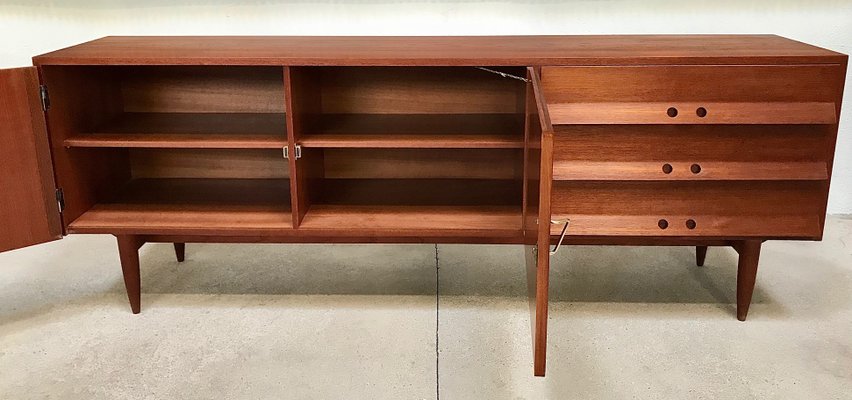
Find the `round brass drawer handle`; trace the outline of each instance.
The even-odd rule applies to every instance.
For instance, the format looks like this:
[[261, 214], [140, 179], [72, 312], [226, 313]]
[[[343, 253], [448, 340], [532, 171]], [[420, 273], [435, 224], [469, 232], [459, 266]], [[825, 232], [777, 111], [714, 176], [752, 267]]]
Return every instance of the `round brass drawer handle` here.
[[669, 174], [673, 171], [673, 167], [671, 164], [667, 163], [662, 166], [662, 170], [665, 174]]
[[686, 222], [686, 227], [691, 230], [696, 228], [697, 225], [695, 220], [691, 219], [688, 219]]
[[671, 107], [667, 109], [667, 115], [672, 118], [676, 117], [678, 115], [678, 111], [677, 108], [673, 107]]
[[701, 118], [702, 118], [706, 117], [707, 113], [707, 112], [706, 108], [702, 107], [698, 107], [696, 110], [696, 115]]
[[668, 221], [664, 219], [660, 219], [658, 222], [658, 227], [661, 229], [666, 229], [668, 226]]

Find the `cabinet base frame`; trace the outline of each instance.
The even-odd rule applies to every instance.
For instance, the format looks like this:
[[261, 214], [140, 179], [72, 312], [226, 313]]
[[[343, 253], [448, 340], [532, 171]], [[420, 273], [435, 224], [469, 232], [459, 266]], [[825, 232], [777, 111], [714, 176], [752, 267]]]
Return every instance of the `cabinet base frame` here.
[[[737, 319], [745, 321], [749, 308], [755, 284], [759, 256], [762, 240], [706, 240], [687, 238], [577, 238], [567, 240], [567, 244], [651, 245], [686, 246], [696, 246], [697, 265], [702, 266], [708, 246], [732, 246], [739, 254], [737, 281]], [[125, 285], [132, 312], [137, 315], [141, 310], [141, 287], [140, 264], [138, 251], [146, 242], [173, 243], [178, 262], [185, 260], [185, 243], [311, 243], [313, 238], [285, 237], [181, 236], [153, 235], [116, 235]], [[544, 377], [546, 368], [547, 331], [550, 252], [539, 250], [537, 245], [527, 245], [524, 250], [527, 261], [527, 275], [531, 317], [531, 333], [533, 348], [534, 375]], [[372, 241], [368, 238], [353, 238], [349, 241], [340, 241], [346, 243], [380, 243], [383, 241]], [[414, 241], [407, 242], [435, 243], [415, 238], [400, 238]], [[547, 245], [547, 240], [540, 244]], [[448, 239], [445, 243], [453, 242]]]

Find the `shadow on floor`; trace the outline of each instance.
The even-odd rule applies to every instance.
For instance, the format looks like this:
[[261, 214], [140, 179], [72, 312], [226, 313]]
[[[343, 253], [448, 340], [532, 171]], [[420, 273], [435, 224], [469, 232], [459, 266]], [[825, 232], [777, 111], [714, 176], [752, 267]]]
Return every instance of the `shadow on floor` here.
[[[432, 295], [436, 292], [435, 245], [297, 245], [227, 245], [189, 244], [187, 250], [187, 261], [177, 264], [169, 244], [146, 245], [142, 255], [143, 293], [240, 294]], [[575, 302], [711, 303], [731, 303], [735, 300], [736, 256], [730, 249], [712, 248], [705, 267], [695, 267], [693, 249], [688, 247], [619, 247], [577, 246], [567, 248], [554, 259], [551, 274], [551, 297], [552, 301]], [[479, 296], [526, 297], [526, 274], [521, 246], [440, 245], [439, 252], [441, 294], [449, 296]], [[758, 286], [754, 298], [754, 302], [763, 302], [767, 299]]]
[[[166, 295], [310, 295], [399, 295], [434, 296], [439, 285], [441, 296], [493, 297], [523, 299], [527, 297], [526, 271], [522, 246], [478, 245], [440, 245], [437, 250], [440, 270], [436, 271], [435, 245], [429, 244], [397, 245], [289, 245], [187, 244], [186, 262], [177, 263], [171, 244], [147, 244], [141, 250], [143, 306]], [[736, 254], [731, 248], [711, 248], [704, 267], [696, 267], [693, 247], [570, 246], [564, 248], [552, 261], [550, 294], [552, 303], [635, 303], [714, 304], [732, 315], [736, 296]], [[112, 243], [104, 242], [99, 261], [89, 270], [79, 272], [78, 282], [94, 274], [106, 275], [108, 284], [68, 288], [61, 281], [40, 289], [43, 294], [61, 290], [61, 295], [28, 301], [15, 308], [0, 308], [0, 320], [8, 322], [29, 313], [45, 311], [59, 304], [82, 301], [109, 293], [117, 295], [126, 306], [124, 286], [120, 276], [120, 266]], [[823, 276], [833, 276], [839, 267], [834, 260], [816, 258], [809, 252], [796, 251], [788, 255], [785, 247], [765, 252], [761, 259], [761, 271], [771, 264], [807, 264]], [[786, 311], [762, 289], [760, 273], [752, 303], [762, 305], [764, 315], [785, 315]], [[819, 293], [820, 280], [798, 282], [804, 292]], [[68, 249], [63, 249], [52, 258], [39, 261], [48, 264], [60, 264], [66, 261]], [[22, 289], [20, 294], [6, 293], [7, 296], [33, 296]]]

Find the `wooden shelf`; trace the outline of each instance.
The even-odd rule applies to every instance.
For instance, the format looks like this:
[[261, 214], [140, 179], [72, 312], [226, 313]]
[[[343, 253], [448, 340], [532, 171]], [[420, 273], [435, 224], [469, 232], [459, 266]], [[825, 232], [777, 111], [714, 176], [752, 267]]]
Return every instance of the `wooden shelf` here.
[[[724, 161], [666, 162], [662, 161], [632, 162], [563, 161], [555, 160], [553, 166], [553, 180], [591, 181], [637, 181], [702, 180], [825, 180], [829, 178], [825, 162], [736, 162]], [[692, 171], [693, 165], [698, 165], [698, 174]], [[664, 165], [670, 165], [669, 173], [664, 172]]]
[[289, 181], [285, 179], [136, 179], [127, 184], [113, 200], [96, 205], [71, 223], [68, 228], [71, 233], [194, 234], [236, 235], [278, 232], [292, 228], [292, 216], [289, 203]]
[[518, 239], [522, 236], [521, 225], [521, 208], [513, 206], [381, 206], [331, 205], [315, 204], [310, 208], [300, 226], [299, 230], [313, 234], [334, 235], [344, 236], [348, 235], [388, 237], [470, 237]]
[[119, 117], [89, 133], [85, 133], [67, 138], [64, 142], [65, 147], [148, 148], [255, 148], [278, 149], [285, 147], [287, 142], [285, 114], [281, 113], [122, 113]]
[[305, 147], [351, 148], [523, 148], [523, 116], [512, 114], [322, 114], [316, 132], [303, 134], [298, 143]]

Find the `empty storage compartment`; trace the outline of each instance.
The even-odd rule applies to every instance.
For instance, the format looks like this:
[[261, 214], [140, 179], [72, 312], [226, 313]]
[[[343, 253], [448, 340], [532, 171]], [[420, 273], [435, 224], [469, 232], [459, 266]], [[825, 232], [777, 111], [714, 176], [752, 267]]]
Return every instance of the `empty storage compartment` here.
[[308, 209], [299, 229], [344, 234], [346, 230], [354, 228], [381, 236], [468, 236], [501, 238], [509, 243], [519, 238], [521, 220], [522, 180], [522, 153], [520, 149], [486, 149], [482, 150], [460, 149], [305, 149], [300, 164], [311, 177], [302, 188], [306, 192]]
[[43, 71], [55, 105], [60, 101], [74, 101], [78, 112], [68, 116], [75, 121], [74, 131], [62, 138], [62, 143], [69, 147], [173, 147], [196, 148], [283, 148], [287, 141], [286, 130], [283, 67], [183, 66], [110, 66], [106, 67], [46, 66]]
[[83, 233], [118, 233], [125, 232], [159, 234], [248, 234], [264, 231], [280, 232], [292, 227], [292, 215], [290, 209], [289, 170], [280, 150], [246, 149], [133, 149], [128, 152], [127, 166], [129, 178], [113, 190], [100, 196], [94, 205], [68, 226], [71, 231]]
[[[297, 143], [305, 147], [435, 148], [523, 148], [524, 82], [472, 67], [306, 67], [290, 69], [294, 110], [299, 116], [301, 123], [296, 134]], [[496, 68], [503, 72], [524, 77], [524, 68]]]
[[290, 206], [288, 163], [281, 152], [287, 143], [283, 67], [163, 66], [44, 66], [43, 74], [50, 93], [51, 105], [47, 113], [57, 179], [65, 198], [64, 223], [71, 232], [177, 234], [250, 234], [263, 230], [277, 231], [293, 227]]
[[[290, 69], [290, 94], [293, 100], [294, 137], [303, 154], [296, 164], [300, 178], [299, 190], [304, 192], [304, 217], [298, 229], [327, 235], [345, 235], [349, 229], [380, 237], [467, 237], [490, 238], [497, 242], [520, 242], [525, 91], [524, 81], [472, 67], [307, 67]], [[524, 68], [495, 68], [508, 74], [524, 76]]]

